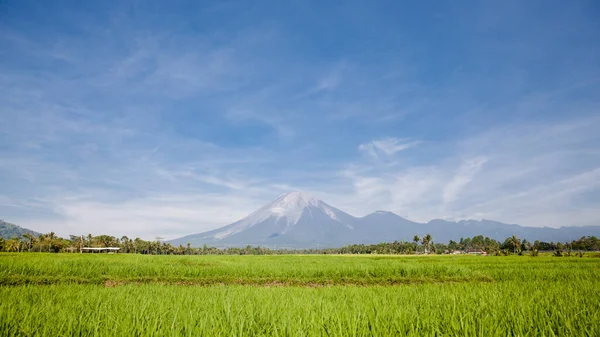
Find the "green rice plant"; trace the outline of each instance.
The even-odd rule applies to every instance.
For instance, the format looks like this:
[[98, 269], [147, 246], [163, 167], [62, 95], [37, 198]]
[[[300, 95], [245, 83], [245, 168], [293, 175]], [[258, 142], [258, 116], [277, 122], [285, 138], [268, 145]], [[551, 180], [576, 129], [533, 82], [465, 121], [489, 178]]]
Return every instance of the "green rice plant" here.
[[600, 336], [600, 293], [597, 289], [597, 281], [600, 277], [600, 260], [592, 258], [570, 259], [554, 259], [549, 255], [541, 255], [535, 259], [524, 259], [519, 256], [352, 256], [177, 256], [33, 254], [0, 254], [0, 336], [366, 336], [555, 336]]

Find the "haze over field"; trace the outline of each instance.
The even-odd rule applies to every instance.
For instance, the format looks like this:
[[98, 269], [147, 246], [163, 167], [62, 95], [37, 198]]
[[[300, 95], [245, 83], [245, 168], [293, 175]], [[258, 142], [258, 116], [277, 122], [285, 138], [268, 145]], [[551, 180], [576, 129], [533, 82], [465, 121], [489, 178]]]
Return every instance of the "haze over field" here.
[[[600, 5], [599, 1], [551, 2], [545, 1], [375, 2], [268, 1], [264, 2], [189, 1], [163, 2], [115, 1], [8, 1], [0, 3], [0, 219], [42, 233], [124, 235], [152, 240], [157, 236], [169, 239], [215, 230], [244, 218], [285, 192], [308, 191], [331, 206], [313, 205], [323, 220], [342, 219], [341, 234], [368, 218], [379, 224], [426, 224], [432, 219], [455, 222], [486, 219], [532, 227], [600, 226]], [[265, 234], [284, 237], [293, 230], [273, 221]], [[327, 232], [327, 224], [313, 230]], [[302, 212], [291, 217], [303, 221]]]

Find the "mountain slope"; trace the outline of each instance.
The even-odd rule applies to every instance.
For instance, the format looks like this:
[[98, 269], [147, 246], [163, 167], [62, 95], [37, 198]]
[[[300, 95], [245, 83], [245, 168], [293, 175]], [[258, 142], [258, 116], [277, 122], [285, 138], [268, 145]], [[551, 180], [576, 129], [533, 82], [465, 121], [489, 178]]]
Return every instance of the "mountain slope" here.
[[220, 247], [259, 245], [270, 247], [289, 248], [339, 247], [344, 245], [362, 243], [367, 244], [396, 241], [412, 241], [413, 236], [431, 234], [435, 242], [458, 241], [463, 238], [481, 235], [500, 241], [514, 235], [526, 240], [555, 241], [569, 241], [588, 235], [600, 236], [600, 227], [572, 227], [550, 228], [525, 227], [487, 220], [464, 220], [456, 222], [436, 219], [426, 223], [412, 222], [391, 212], [378, 211], [363, 217], [355, 217], [312, 197], [309, 193], [293, 192], [280, 196], [274, 201], [262, 207], [245, 218], [226, 226], [211, 231], [187, 236], [170, 241], [174, 245], [190, 243], [194, 247], [205, 245]]
[[600, 226], [578, 227], [562, 227], [558, 228], [542, 227], [527, 227], [514, 224], [507, 224], [495, 221], [487, 220], [462, 220], [457, 222], [435, 219], [424, 225], [423, 228], [427, 233], [431, 233], [435, 241], [442, 242], [447, 242], [450, 240], [458, 241], [460, 238], [471, 237], [475, 235], [483, 235], [499, 241], [503, 241], [508, 237], [515, 235], [520, 238], [530, 241], [538, 240], [548, 242], [562, 242], [575, 240], [583, 236], [600, 236]]
[[398, 240], [411, 241], [413, 237], [423, 224], [410, 221], [401, 217], [394, 213], [385, 211], [377, 211], [361, 218], [357, 218], [355, 227], [356, 233], [356, 239], [353, 243], [375, 243]]
[[23, 234], [31, 234], [35, 236], [39, 236], [41, 234], [34, 231], [21, 227], [17, 225], [13, 224], [0, 220], [0, 238], [6, 239], [10, 239], [14, 237], [18, 237], [21, 238]]
[[274, 246], [305, 247], [313, 245], [335, 245], [352, 242], [353, 229], [351, 224], [353, 217], [321, 201], [314, 198], [308, 193], [295, 192], [282, 195], [272, 202], [264, 206], [247, 217], [229, 225], [212, 231], [191, 235], [170, 241], [174, 244], [184, 244], [189, 243], [195, 246], [205, 244], [219, 246], [265, 245]]

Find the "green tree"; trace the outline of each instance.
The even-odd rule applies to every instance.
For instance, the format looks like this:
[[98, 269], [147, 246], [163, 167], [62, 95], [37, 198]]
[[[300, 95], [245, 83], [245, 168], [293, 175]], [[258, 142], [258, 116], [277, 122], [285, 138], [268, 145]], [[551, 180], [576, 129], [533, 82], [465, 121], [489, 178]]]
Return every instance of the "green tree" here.
[[137, 253], [139, 252], [144, 253], [146, 248], [146, 242], [142, 240], [139, 237], [135, 239], [133, 243], [134, 252]]
[[82, 252], [82, 248], [84, 245], [84, 241], [83, 236], [77, 235], [70, 235], [70, 242], [71, 250], [74, 249], [75, 249], [81, 253]]
[[429, 252], [429, 246], [431, 242], [432, 238], [430, 234], [426, 234], [422, 239], [422, 243], [425, 249], [425, 253], [428, 254]]
[[38, 236], [39, 244], [39, 252], [42, 252], [43, 250], [43, 241], [44, 243], [46, 239], [46, 235], [42, 234]]
[[48, 238], [49, 246], [48, 251], [51, 252], [52, 244], [53, 241], [55, 237], [55, 233], [54, 232], [50, 232], [47, 237]]
[[524, 239], [521, 245], [523, 247], [523, 251], [524, 250], [530, 251], [533, 247], [533, 246], [530, 242], [525, 239]]
[[471, 239], [471, 243], [474, 249], [483, 249], [485, 245], [484, 238], [482, 235], [477, 235], [479, 236], [475, 236]]
[[22, 236], [27, 239], [28, 248], [28, 252], [31, 252], [32, 244], [33, 246], [34, 236], [28, 233], [24, 234]]
[[88, 234], [87, 237], [87, 244], [89, 247], [93, 247], [94, 243], [94, 236], [93, 238], [92, 234]]
[[521, 242], [520, 240], [516, 235], [512, 235], [511, 240], [513, 247], [513, 253], [516, 253], [517, 250], [520, 250], [521, 246]]
[[418, 245], [421, 239], [418, 235], [416, 235], [413, 237], [413, 241], [415, 244], [415, 251], [418, 251]]
[[6, 242], [6, 251], [11, 252], [13, 251], [16, 252], [19, 250], [20, 246], [20, 240], [17, 238], [12, 238]]
[[100, 236], [96, 236], [95, 239], [101, 246], [106, 247], [110, 247], [116, 245], [116, 239], [114, 236], [104, 235], [98, 235]]
[[126, 236], [122, 236], [120, 240], [121, 244], [122, 252], [126, 253], [130, 252], [130, 242], [131, 240]]

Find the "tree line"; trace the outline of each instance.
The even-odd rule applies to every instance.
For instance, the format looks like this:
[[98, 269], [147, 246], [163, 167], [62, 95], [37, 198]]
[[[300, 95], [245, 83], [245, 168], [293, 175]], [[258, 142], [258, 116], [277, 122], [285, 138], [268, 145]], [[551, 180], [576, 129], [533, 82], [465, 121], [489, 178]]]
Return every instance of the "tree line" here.
[[438, 254], [461, 253], [483, 253], [499, 255], [521, 254], [528, 253], [535, 256], [540, 251], [553, 251], [556, 256], [569, 255], [574, 251], [600, 251], [600, 239], [594, 236], [585, 236], [571, 242], [560, 243], [536, 241], [532, 242], [514, 236], [507, 238], [502, 242], [480, 235], [469, 238], [462, 238], [458, 241], [451, 240], [447, 243], [436, 243], [429, 233], [422, 237], [415, 235], [412, 241], [404, 241], [384, 242], [376, 244], [355, 244], [344, 246], [339, 248], [275, 249], [259, 246], [220, 248], [204, 246], [199, 248], [191, 247], [190, 243], [176, 246], [159, 240], [149, 241], [138, 238], [132, 239], [126, 236], [119, 238], [108, 235], [94, 235], [81, 236], [71, 235], [68, 239], [59, 237], [53, 231], [45, 234], [36, 235], [28, 233], [6, 240], [0, 237], [0, 251], [11, 252], [48, 252], [52, 253], [67, 252], [81, 252], [83, 247], [120, 247], [120, 253], [127, 253], [167, 255], [241, 255], [298, 254]]

